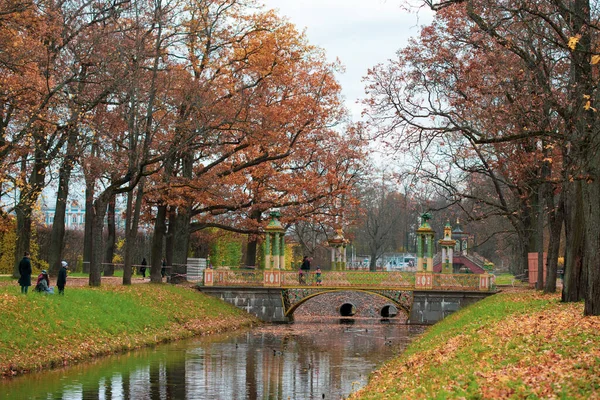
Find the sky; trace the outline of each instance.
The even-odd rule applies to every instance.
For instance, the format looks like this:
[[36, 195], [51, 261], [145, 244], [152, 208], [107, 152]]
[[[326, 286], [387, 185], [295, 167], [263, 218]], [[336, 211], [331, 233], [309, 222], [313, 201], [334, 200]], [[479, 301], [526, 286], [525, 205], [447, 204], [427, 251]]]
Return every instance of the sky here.
[[324, 48], [328, 59], [332, 61], [339, 59], [345, 67], [345, 73], [338, 76], [346, 104], [350, 110], [354, 121], [359, 120], [362, 107], [356, 103], [357, 99], [364, 97], [364, 86], [362, 79], [370, 68], [389, 59], [393, 59], [397, 50], [406, 45], [409, 38], [418, 34], [419, 27], [430, 22], [432, 14], [423, 8], [417, 13], [411, 13], [401, 8], [403, 0], [261, 0], [268, 9], [279, 9], [279, 15], [287, 17], [301, 31], [305, 29], [310, 44]]

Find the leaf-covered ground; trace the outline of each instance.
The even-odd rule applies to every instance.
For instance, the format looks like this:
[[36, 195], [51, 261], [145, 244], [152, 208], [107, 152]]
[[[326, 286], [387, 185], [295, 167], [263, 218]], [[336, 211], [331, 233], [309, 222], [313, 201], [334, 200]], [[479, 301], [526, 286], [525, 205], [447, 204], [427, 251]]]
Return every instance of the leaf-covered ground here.
[[432, 327], [411, 345], [407, 351], [375, 372], [368, 385], [351, 398], [357, 399], [600, 399], [600, 317], [583, 317], [583, 303], [561, 303], [558, 295], [544, 295], [530, 290], [495, 295], [449, 317]]
[[6, 376], [52, 367], [70, 364], [100, 355], [123, 351], [163, 342], [247, 326], [257, 323], [255, 318], [217, 299], [206, 296], [191, 288], [168, 285], [108, 285], [97, 288], [69, 286], [69, 281], [64, 296], [30, 293], [25, 296], [20, 294], [17, 285], [0, 285], [0, 374]]

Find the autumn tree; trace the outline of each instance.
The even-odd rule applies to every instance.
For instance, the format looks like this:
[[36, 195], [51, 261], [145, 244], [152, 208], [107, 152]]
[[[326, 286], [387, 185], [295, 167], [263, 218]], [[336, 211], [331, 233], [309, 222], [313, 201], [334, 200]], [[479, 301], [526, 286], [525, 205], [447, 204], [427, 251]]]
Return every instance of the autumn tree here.
[[[464, 7], [468, 18], [483, 34], [497, 45], [520, 59], [528, 71], [535, 76], [553, 115], [557, 116], [562, 122], [559, 126], [563, 139], [561, 143], [565, 160], [565, 224], [567, 239], [567, 254], [563, 300], [570, 301], [585, 298], [585, 315], [600, 315], [600, 273], [597, 249], [600, 242], [600, 209], [596, 201], [600, 193], [598, 145], [598, 114], [593, 105], [597, 103], [599, 95], [597, 73], [598, 64], [597, 43], [599, 10], [596, 3], [584, 0], [570, 2], [556, 1], [528, 2], [446, 1], [429, 3], [435, 9]], [[564, 72], [547, 69], [548, 60], [562, 60], [567, 68]]]
[[116, 2], [100, 7], [83, 2], [74, 1], [62, 3], [43, 2], [39, 3], [2, 3], [8, 9], [0, 36], [13, 39], [8, 55], [13, 52], [14, 58], [4, 60], [2, 74], [7, 85], [3, 94], [3, 156], [7, 166], [16, 166], [6, 171], [12, 182], [12, 186], [18, 198], [14, 208], [17, 218], [17, 241], [15, 263], [15, 276], [18, 261], [24, 252], [30, 248], [32, 211], [47, 181], [47, 175], [50, 164], [64, 155], [64, 147], [71, 135], [75, 135], [76, 126], [86, 112], [97, 104], [98, 99], [87, 98], [69, 103], [70, 96], [77, 92], [77, 83], [84, 81], [85, 67], [78, 63], [72, 64], [73, 59], [80, 61], [89, 49], [86, 42], [94, 28], [114, 15], [122, 4]]
[[[271, 12], [258, 12], [254, 14], [231, 14], [242, 4], [214, 2], [213, 8], [199, 8], [187, 24], [192, 28], [187, 44], [190, 82], [178, 108], [180, 112], [177, 128], [188, 140], [149, 192], [149, 200], [157, 205], [155, 252], [160, 253], [164, 234], [173, 246], [173, 263], [185, 264], [190, 231], [211, 226], [247, 233], [257, 233], [256, 218], [243, 218], [245, 212], [252, 215], [274, 206], [291, 208], [314, 203], [346, 190], [333, 181], [335, 163], [329, 164], [331, 157], [324, 149], [341, 151], [341, 136], [330, 129], [342, 115], [339, 87], [333, 76], [334, 65], [327, 64], [321, 51], [309, 45], [290, 23], [281, 20]], [[237, 17], [234, 30], [230, 29], [228, 15]], [[311, 187], [306, 185], [310, 176], [321, 177]], [[324, 192], [317, 194], [318, 187], [325, 188], [328, 182], [331, 186]], [[206, 28], [205, 21], [213, 21], [211, 30]], [[161, 221], [169, 217], [168, 229]], [[262, 187], [269, 189], [265, 196], [261, 195]], [[315, 153], [320, 142], [323, 150]], [[275, 176], [266, 178], [270, 170]], [[351, 147], [347, 154], [354, 154]], [[310, 172], [313, 165], [315, 173]]]

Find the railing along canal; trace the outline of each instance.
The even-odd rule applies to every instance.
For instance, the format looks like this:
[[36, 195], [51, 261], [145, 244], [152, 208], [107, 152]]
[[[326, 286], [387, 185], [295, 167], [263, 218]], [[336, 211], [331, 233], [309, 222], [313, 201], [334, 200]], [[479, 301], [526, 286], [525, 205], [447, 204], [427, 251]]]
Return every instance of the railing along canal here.
[[406, 272], [394, 271], [386, 272], [354, 271], [323, 271], [318, 283], [315, 271], [301, 276], [298, 271], [280, 270], [221, 269], [205, 269], [204, 278], [201, 282], [204, 286], [233, 287], [283, 287], [320, 286], [328, 288], [383, 288], [409, 290], [437, 290], [460, 291], [490, 291], [495, 289], [494, 275], [488, 274], [448, 274], [428, 272]]

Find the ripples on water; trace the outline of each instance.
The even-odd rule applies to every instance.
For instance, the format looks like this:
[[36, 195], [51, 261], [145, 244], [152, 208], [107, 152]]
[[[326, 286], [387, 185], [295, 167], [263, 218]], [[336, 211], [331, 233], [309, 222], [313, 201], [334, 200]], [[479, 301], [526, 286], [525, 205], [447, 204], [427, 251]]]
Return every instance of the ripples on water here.
[[65, 369], [28, 375], [0, 383], [0, 399], [154, 399], [158, 400], [183, 399], [342, 399], [365, 384], [370, 373], [383, 362], [404, 349], [411, 338], [423, 331], [424, 327], [404, 325], [396, 319], [382, 320], [373, 318], [351, 319], [303, 317], [288, 325], [268, 325], [245, 332], [179, 342], [134, 352], [125, 355], [103, 358], [94, 362]]

